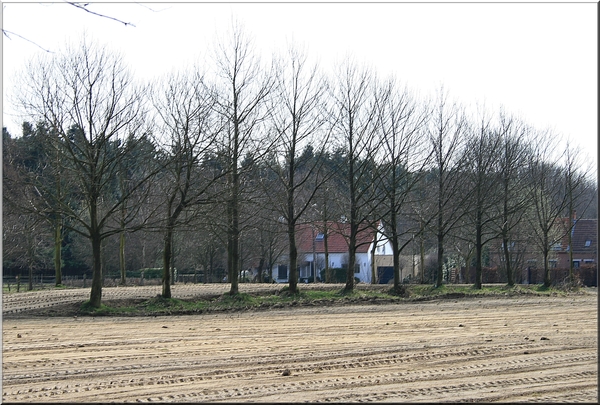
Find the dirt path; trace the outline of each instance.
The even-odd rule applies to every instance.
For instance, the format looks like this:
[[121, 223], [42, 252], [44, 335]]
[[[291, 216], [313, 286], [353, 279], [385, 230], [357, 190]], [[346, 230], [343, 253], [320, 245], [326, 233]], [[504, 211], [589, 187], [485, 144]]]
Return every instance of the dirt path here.
[[432, 402], [445, 401], [506, 402], [598, 402], [598, 365], [597, 294], [563, 297], [532, 297], [443, 300], [417, 303], [310, 308], [149, 318], [44, 318], [10, 317], [3, 320], [3, 402], [341, 402]]

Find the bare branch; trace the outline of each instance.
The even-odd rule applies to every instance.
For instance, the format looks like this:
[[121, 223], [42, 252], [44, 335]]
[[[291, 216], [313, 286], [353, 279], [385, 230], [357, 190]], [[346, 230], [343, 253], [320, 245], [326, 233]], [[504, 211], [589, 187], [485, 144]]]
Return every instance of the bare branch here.
[[9, 35], [10, 34], [14, 35], [24, 40], [33, 44], [38, 47], [44, 51], [49, 53], [53, 53], [53, 52], [49, 50], [44, 48], [35, 42], [28, 39], [16, 33], [6, 30], [2, 29], [3, 34], [9, 39], [13, 40], [12, 39]]
[[159, 10], [156, 10], [150, 7], [145, 4], [137, 2], [135, 2], [135, 4], [143, 7], [153, 12], [161, 12], [168, 9], [172, 8], [171, 6], [163, 8]]
[[84, 3], [66, 2], [69, 4], [85, 11], [94, 15], [105, 18], [113, 20], [121, 23], [125, 25], [126, 26], [131, 26], [135, 27], [135, 25], [129, 22], [126, 22], [113, 17], [102, 14], [92, 11], [87, 8], [86, 7], [90, 4], [88, 3]]

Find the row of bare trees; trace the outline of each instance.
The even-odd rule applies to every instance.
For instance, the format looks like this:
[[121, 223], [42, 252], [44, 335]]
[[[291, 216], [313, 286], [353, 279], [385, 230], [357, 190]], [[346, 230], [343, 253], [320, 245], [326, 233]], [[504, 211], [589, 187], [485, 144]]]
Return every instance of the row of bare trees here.
[[[595, 187], [575, 150], [504, 111], [492, 117], [485, 111], [472, 117], [441, 88], [434, 100], [420, 100], [394, 77], [381, 81], [373, 70], [347, 57], [329, 78], [297, 47], [265, 64], [242, 29], [236, 25], [229, 36], [217, 42], [210, 63], [182, 69], [150, 84], [137, 83], [121, 56], [87, 39], [59, 54], [42, 56], [26, 65], [16, 87], [15, 100], [27, 117], [21, 139], [3, 132], [3, 181], [5, 220], [4, 239], [5, 251], [26, 252], [31, 273], [39, 238], [18, 238], [20, 222], [32, 230], [44, 223], [51, 241], [44, 250], [53, 252], [56, 281], [60, 285], [66, 235], [78, 235], [91, 243], [92, 283], [90, 305], [101, 306], [104, 249], [117, 238], [121, 283], [126, 283], [127, 251], [146, 252], [146, 238], [152, 239], [153, 250], [161, 252], [162, 296], [171, 297], [175, 256], [197, 264], [213, 262], [224, 250], [230, 293], [236, 295], [245, 252], [253, 249], [261, 271], [285, 251], [289, 262], [289, 291], [298, 292], [296, 228], [301, 222], [343, 220], [349, 222], [347, 291], [354, 289], [355, 254], [360, 233], [382, 222], [394, 249], [394, 288], [400, 288], [399, 255], [415, 239], [435, 238], [438, 258], [435, 285], [440, 286], [448, 236], [474, 246], [477, 287], [481, 287], [483, 246], [500, 237], [505, 248], [527, 228], [534, 230], [547, 267], [548, 251], [560, 236], [553, 233], [561, 216], [590, 207]], [[146, 235], [137, 250], [126, 245], [136, 235]], [[515, 283], [510, 265], [506, 268], [509, 284]]]

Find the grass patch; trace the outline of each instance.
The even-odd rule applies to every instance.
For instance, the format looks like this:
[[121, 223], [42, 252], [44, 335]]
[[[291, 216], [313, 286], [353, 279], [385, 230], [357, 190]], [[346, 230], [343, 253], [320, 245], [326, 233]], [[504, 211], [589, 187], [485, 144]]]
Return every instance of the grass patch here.
[[547, 296], [561, 296], [569, 294], [558, 287], [547, 288], [542, 285], [520, 285], [510, 286], [498, 284], [485, 285], [478, 289], [471, 285], [459, 285], [445, 284], [436, 288], [432, 285], [421, 285], [409, 284], [397, 289], [382, 285], [378, 286], [359, 287], [349, 291], [335, 287], [328, 289], [326, 285], [321, 289], [300, 290], [296, 293], [290, 293], [289, 288], [286, 286], [275, 292], [265, 293], [240, 293], [232, 295], [227, 293], [221, 295], [197, 297], [193, 299], [164, 298], [160, 295], [149, 299], [105, 301], [100, 308], [92, 308], [87, 301], [80, 306], [78, 314], [93, 316], [152, 316], [177, 315], [212, 312], [258, 310], [288, 308], [303, 306], [322, 306], [360, 304], [396, 303], [416, 301], [426, 301], [436, 299], [462, 299], [488, 297], [499, 297], [504, 298], [522, 295]]
[[96, 316], [117, 315], [120, 313], [119, 309], [105, 304], [101, 304], [99, 308], [93, 307], [90, 303], [90, 301], [86, 301], [81, 305], [80, 309], [80, 313], [84, 315]]
[[134, 311], [149, 315], [164, 315], [192, 313], [202, 312], [206, 306], [206, 302], [203, 300], [185, 300], [174, 298], [165, 298], [160, 294], [155, 297], [148, 300], [143, 300], [135, 306]]
[[411, 285], [407, 286], [408, 295], [411, 299], [415, 299], [454, 298], [481, 297], [500, 297], [522, 295], [537, 295], [541, 296], [560, 295], [565, 293], [556, 287], [547, 288], [542, 285], [518, 285], [510, 286], [503, 284], [484, 285], [479, 289], [472, 285], [460, 285], [444, 284], [436, 288], [431, 285]]
[[239, 293], [232, 295], [228, 293], [224, 293], [220, 298], [212, 303], [218, 308], [243, 309], [248, 309], [256, 306], [259, 302], [258, 297], [252, 295], [247, 293]]

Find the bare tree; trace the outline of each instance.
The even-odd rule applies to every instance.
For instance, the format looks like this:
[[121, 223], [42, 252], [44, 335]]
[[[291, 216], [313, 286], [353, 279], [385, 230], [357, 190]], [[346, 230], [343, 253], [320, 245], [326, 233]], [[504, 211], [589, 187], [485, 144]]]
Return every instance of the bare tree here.
[[210, 166], [202, 165], [205, 157], [215, 152], [216, 140], [221, 129], [214, 113], [214, 100], [202, 74], [196, 71], [191, 73], [174, 74], [166, 79], [157, 89], [158, 93], [154, 99], [155, 111], [160, 120], [161, 131], [164, 135], [164, 144], [161, 150], [165, 166], [161, 176], [162, 194], [165, 198], [164, 207], [164, 222], [162, 226], [164, 240], [163, 263], [162, 297], [171, 298], [172, 270], [173, 237], [177, 227], [190, 222], [194, 217], [194, 207], [200, 204], [206, 204], [211, 200], [210, 192], [214, 184], [227, 173], [222, 170], [211, 170]]
[[[497, 212], [496, 208], [502, 196], [497, 192], [498, 170], [498, 158], [501, 149], [502, 139], [497, 131], [493, 130], [490, 120], [484, 110], [480, 117], [478, 126], [473, 128], [471, 136], [467, 142], [465, 150], [465, 160], [466, 166], [464, 171], [465, 189], [470, 201], [469, 208], [467, 215], [469, 227], [473, 232], [474, 239], [466, 237], [473, 241], [475, 249], [475, 288], [482, 289], [482, 264], [483, 247], [489, 242], [497, 237], [496, 231], [492, 225], [497, 219]], [[472, 232], [465, 232], [468, 236]]]
[[240, 163], [247, 151], [264, 151], [264, 133], [260, 134], [259, 130], [270, 113], [267, 102], [274, 84], [274, 76], [264, 70], [258, 57], [253, 54], [252, 42], [246, 36], [241, 26], [234, 23], [228, 41], [220, 41], [217, 45], [216, 54], [217, 74], [221, 84], [215, 91], [216, 108], [221, 117], [224, 128], [224, 137], [221, 150], [225, 151], [228, 177], [227, 184], [227, 233], [228, 277], [231, 284], [230, 295], [238, 294], [238, 272], [240, 263], [239, 250], [240, 235], [241, 173]]
[[435, 219], [434, 232], [437, 238], [437, 254], [438, 260], [435, 287], [441, 287], [443, 280], [444, 250], [444, 238], [465, 214], [466, 210], [458, 210], [457, 207], [465, 207], [467, 199], [465, 194], [461, 193], [463, 161], [461, 157], [465, 138], [466, 126], [466, 118], [457, 104], [448, 105], [447, 95], [442, 88], [437, 99], [428, 130], [428, 138], [433, 154], [430, 168], [434, 178], [435, 185], [432, 191], [437, 204], [432, 213]]
[[[62, 201], [55, 201], [59, 212], [71, 221], [73, 230], [90, 240], [93, 254], [93, 274], [90, 305], [97, 308], [101, 306], [102, 286], [101, 244], [104, 239], [121, 231], [111, 221], [120, 211], [121, 206], [137, 187], [132, 187], [129, 193], [119, 196], [111, 195], [112, 183], [120, 161], [139, 146], [140, 142], [146, 135], [143, 128], [144, 120], [143, 91], [135, 85], [120, 56], [84, 39], [78, 49], [67, 47], [66, 51], [50, 58], [33, 61], [26, 67], [18, 92], [21, 104], [26, 113], [47, 124], [57, 136], [47, 140], [62, 149], [62, 156], [67, 161], [81, 198], [80, 209], [75, 209]], [[146, 176], [139, 180], [138, 185], [144, 184], [150, 176]], [[135, 219], [132, 214], [127, 221]]]
[[[269, 182], [269, 190], [265, 190], [271, 205], [277, 207], [277, 211], [284, 220], [287, 226], [289, 261], [289, 292], [298, 293], [298, 281], [297, 264], [298, 254], [295, 234], [298, 221], [312, 204], [319, 189], [329, 176], [322, 174], [323, 158], [328, 145], [329, 131], [325, 126], [329, 117], [326, 107], [325, 94], [327, 87], [324, 77], [319, 74], [317, 65], [308, 66], [306, 54], [291, 45], [288, 51], [288, 55], [280, 60], [281, 65], [277, 75], [277, 89], [275, 98], [272, 123], [278, 140], [276, 158], [271, 161], [270, 168], [276, 176], [278, 185], [274, 186]], [[316, 263], [313, 263], [315, 274], [316, 281]]]
[[582, 154], [580, 149], [571, 147], [570, 142], [567, 142], [565, 150], [565, 159], [564, 163], [565, 177], [565, 189], [567, 200], [567, 208], [566, 217], [569, 218], [568, 231], [567, 235], [568, 239], [569, 273], [569, 283], [575, 284], [575, 280], [573, 272], [573, 260], [572, 231], [576, 224], [576, 212], [579, 211], [577, 215], [582, 216], [592, 203], [592, 199], [588, 198], [589, 192], [593, 185], [590, 180], [591, 168], [584, 166], [579, 158]]
[[[324, 271], [324, 278], [326, 283], [330, 283], [334, 282], [333, 270], [330, 266], [329, 253], [329, 236], [334, 232], [332, 220], [338, 221], [341, 217], [342, 208], [338, 199], [337, 188], [335, 185], [335, 173], [330, 163], [326, 168], [324, 176], [327, 177], [316, 196], [314, 207], [317, 215], [317, 231], [323, 235], [323, 241], [324, 257], [323, 261]], [[331, 163], [327, 158], [325, 161]]]
[[[28, 290], [33, 290], [33, 282], [34, 270], [47, 264], [50, 258], [48, 244], [50, 226], [52, 221], [43, 215], [38, 215], [38, 207], [44, 206], [44, 201], [28, 180], [29, 176], [23, 177], [23, 172], [18, 168], [29, 160], [19, 149], [15, 141], [9, 137], [3, 140], [3, 215], [2, 219], [3, 235], [3, 263], [6, 272], [6, 264], [10, 263], [13, 268], [26, 268], [28, 272]], [[22, 161], [20, 165], [17, 161]]]
[[560, 166], [561, 154], [556, 154], [558, 143], [557, 137], [547, 132], [540, 132], [535, 141], [533, 153], [529, 157], [529, 166], [530, 196], [533, 207], [532, 211], [528, 218], [534, 236], [534, 240], [543, 259], [544, 277], [544, 287], [550, 287], [552, 282], [550, 277], [549, 264], [550, 253], [570, 229], [569, 223], [563, 223], [560, 219], [569, 206], [569, 199], [565, 187], [565, 168]]
[[[419, 106], [417, 102], [407, 89], [399, 89], [395, 79], [391, 78], [384, 85], [380, 91], [380, 98], [377, 104], [378, 110], [379, 128], [383, 148], [381, 154], [381, 171], [380, 186], [385, 200], [383, 216], [386, 225], [384, 233], [391, 242], [393, 254], [394, 278], [394, 289], [400, 293], [400, 254], [404, 248], [412, 242], [412, 235], [419, 231], [410, 226], [399, 227], [399, 218], [408, 218], [411, 198], [415, 196], [413, 190], [417, 186], [430, 157], [424, 147], [422, 132], [427, 122], [429, 112], [423, 105]], [[407, 238], [401, 242], [402, 235], [411, 235]], [[409, 223], [404, 220], [405, 226]], [[417, 221], [414, 225], [419, 226]]]
[[54, 135], [43, 122], [38, 122], [35, 128], [27, 120], [22, 124], [23, 136], [17, 140], [7, 139], [4, 143], [4, 177], [3, 187], [5, 191], [4, 198], [5, 204], [24, 215], [34, 215], [47, 222], [53, 233], [53, 246], [55, 277], [55, 286], [62, 285], [62, 266], [61, 253], [63, 238], [63, 226], [64, 218], [54, 210], [55, 206], [54, 201], [64, 201], [67, 197], [68, 184], [62, 172], [64, 171], [60, 149], [56, 147], [56, 143], [51, 144], [46, 141]]
[[375, 161], [379, 144], [376, 136], [378, 123], [377, 118], [375, 79], [373, 74], [368, 68], [360, 67], [350, 59], [346, 59], [343, 63], [338, 66], [335, 82], [331, 92], [335, 110], [333, 125], [337, 134], [337, 140], [344, 155], [343, 166], [338, 167], [338, 175], [343, 176], [347, 188], [346, 192], [342, 194], [348, 216], [349, 227], [348, 244], [349, 251], [347, 275], [345, 291], [349, 292], [354, 290], [354, 275], [356, 262], [357, 238], [359, 232], [371, 229], [377, 222], [375, 215], [378, 201], [376, 197], [375, 180], [377, 176]]
[[515, 231], [522, 221], [530, 203], [528, 192], [528, 183], [525, 175], [527, 166], [530, 142], [529, 134], [531, 129], [520, 120], [501, 111], [499, 119], [498, 131], [501, 138], [501, 143], [498, 155], [498, 170], [501, 200], [498, 206], [497, 219], [495, 226], [502, 239], [502, 251], [507, 279], [507, 284], [512, 287], [515, 281], [514, 276], [514, 265], [519, 255], [514, 250], [514, 239]]
[[[131, 195], [131, 198], [125, 199], [121, 205], [117, 218], [120, 230], [118, 248], [119, 254], [120, 284], [126, 285], [126, 240], [128, 236], [147, 227], [148, 221], [155, 216], [156, 211], [161, 204], [155, 204], [157, 197], [151, 195], [154, 182], [147, 182], [140, 186], [139, 181], [148, 175], [148, 169], [155, 170], [153, 163], [157, 157], [157, 151], [155, 143], [149, 139], [145, 140], [141, 139], [138, 147], [117, 163], [118, 168], [115, 174], [115, 180], [114, 193], [118, 196]], [[128, 220], [131, 216], [136, 217], [133, 221]]]

